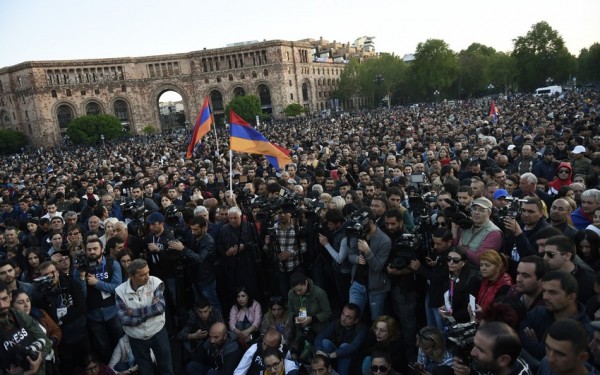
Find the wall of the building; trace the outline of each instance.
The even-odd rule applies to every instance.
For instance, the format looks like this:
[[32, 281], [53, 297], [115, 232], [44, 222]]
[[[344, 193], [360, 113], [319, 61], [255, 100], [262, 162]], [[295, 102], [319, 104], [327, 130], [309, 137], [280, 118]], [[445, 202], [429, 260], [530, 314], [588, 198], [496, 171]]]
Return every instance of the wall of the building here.
[[[161, 123], [157, 100], [164, 91], [173, 90], [182, 96], [187, 118], [191, 127], [205, 99], [214, 89], [222, 93], [223, 107], [234, 98], [234, 90], [240, 87], [248, 94], [259, 95], [258, 86], [265, 85], [269, 88], [273, 117], [281, 117], [286, 106], [292, 103], [300, 103], [313, 114], [330, 107], [330, 97], [336, 87], [344, 64], [312, 62], [310, 42], [267, 41], [255, 44], [179, 54], [134, 58], [37, 62], [28, 62], [0, 69], [0, 127], [18, 130], [29, 136], [34, 145], [45, 145], [57, 143], [62, 138], [56, 110], [62, 105], [67, 105], [75, 118], [86, 114], [86, 106], [91, 102], [97, 103], [103, 113], [114, 114], [114, 105], [117, 100], [123, 100], [128, 106], [131, 131], [138, 134], [148, 124], [157, 126]], [[302, 93], [303, 83], [308, 87], [308, 99], [304, 100]], [[213, 106], [214, 112], [218, 114], [223, 112]]]

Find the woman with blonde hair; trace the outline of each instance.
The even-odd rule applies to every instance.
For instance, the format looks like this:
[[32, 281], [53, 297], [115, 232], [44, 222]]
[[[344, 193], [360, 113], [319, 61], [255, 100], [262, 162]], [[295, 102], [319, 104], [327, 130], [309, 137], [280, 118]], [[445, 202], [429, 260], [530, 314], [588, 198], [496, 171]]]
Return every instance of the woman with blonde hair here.
[[507, 272], [508, 266], [508, 260], [506, 256], [494, 250], [488, 250], [483, 253], [480, 258], [480, 271], [483, 278], [476, 299], [478, 307], [477, 310], [484, 309], [491, 305], [495, 298], [506, 294], [514, 282]]
[[340, 210], [342, 210], [346, 202], [344, 198], [340, 196], [336, 196], [332, 198], [328, 205], [328, 208], [331, 209], [336, 208]]
[[426, 373], [432, 373], [434, 369], [440, 366], [452, 366], [453, 362], [453, 355], [447, 350], [443, 333], [436, 327], [426, 326], [421, 329], [417, 335], [416, 344], [418, 348], [417, 364], [420, 368], [421, 374]]

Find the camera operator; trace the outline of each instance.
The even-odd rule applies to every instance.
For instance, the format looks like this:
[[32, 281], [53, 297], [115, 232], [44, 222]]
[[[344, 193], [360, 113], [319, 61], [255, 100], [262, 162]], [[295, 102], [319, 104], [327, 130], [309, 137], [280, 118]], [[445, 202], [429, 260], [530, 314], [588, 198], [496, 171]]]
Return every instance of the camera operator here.
[[165, 296], [167, 303], [168, 318], [170, 318], [170, 314], [176, 312], [176, 308], [184, 302], [178, 300], [177, 288], [178, 264], [182, 259], [181, 252], [169, 248], [169, 243], [175, 239], [173, 234], [165, 225], [165, 218], [160, 212], [155, 212], [146, 217], [146, 222], [150, 231], [145, 240], [146, 247], [145, 252], [147, 261], [150, 267], [151, 275], [163, 280], [166, 287], [167, 292]]
[[409, 267], [411, 261], [418, 258], [418, 248], [411, 248], [411, 239], [414, 237], [406, 238], [403, 236], [408, 233], [404, 228], [401, 212], [397, 209], [390, 209], [385, 212], [384, 217], [386, 229], [384, 232], [389, 236], [392, 246], [389, 259], [389, 263], [386, 268], [387, 273], [390, 277], [392, 284], [391, 291], [394, 311], [402, 328], [404, 342], [409, 347], [414, 347], [414, 339], [417, 333], [416, 308], [416, 285], [415, 281], [414, 270]]
[[169, 248], [177, 251], [181, 251], [183, 256], [190, 261], [193, 268], [193, 288], [195, 296], [195, 300], [198, 301], [202, 298], [208, 299], [213, 308], [221, 311], [221, 308], [216, 289], [216, 276], [214, 267], [214, 263], [216, 256], [214, 239], [207, 233], [208, 227], [207, 221], [202, 216], [197, 216], [191, 219], [190, 224], [191, 233], [194, 237], [192, 248], [187, 248], [181, 241], [173, 241], [169, 242]]
[[[543, 213], [544, 209], [542, 200], [536, 197], [527, 197], [521, 205], [521, 225], [517, 222], [516, 218], [507, 215], [503, 221], [506, 231], [505, 244], [504, 248], [509, 251], [515, 248], [518, 254], [512, 254], [512, 261], [517, 261], [523, 257], [536, 254], [536, 234], [540, 230], [551, 225], [546, 220]], [[510, 254], [506, 254], [510, 258]]]
[[274, 226], [274, 233], [268, 234], [265, 238], [265, 250], [271, 251], [271, 255], [276, 255], [279, 279], [277, 282], [279, 286], [278, 295], [285, 298], [290, 288], [289, 283], [289, 278], [294, 271], [301, 265], [301, 260], [302, 254], [306, 252], [307, 247], [306, 242], [300, 235], [298, 228], [295, 224], [292, 215], [295, 209], [293, 205], [287, 204], [283, 204], [279, 209], [277, 213], [278, 219]]
[[61, 374], [72, 374], [77, 366], [82, 366], [84, 361], [90, 354], [90, 345], [87, 331], [86, 300], [80, 284], [67, 275], [59, 273], [54, 262], [47, 261], [40, 264], [39, 270], [42, 277], [48, 277], [51, 281], [50, 287], [38, 292], [41, 296], [41, 308], [59, 325], [63, 334], [58, 349]]
[[138, 184], [132, 188], [131, 193], [131, 197], [133, 198], [134, 206], [139, 207], [143, 206], [145, 211], [154, 212], [159, 210], [159, 206], [150, 198], [143, 196], [142, 188]]
[[384, 301], [390, 289], [390, 285], [387, 273], [383, 272], [389, 256], [391, 248], [391, 242], [388, 236], [380, 230], [375, 222], [375, 215], [370, 208], [362, 208], [356, 212], [359, 215], [366, 215], [368, 220], [364, 227], [365, 232], [362, 238], [347, 238], [348, 252], [349, 261], [353, 264], [352, 269], [352, 280], [349, 293], [349, 301], [358, 305], [364, 313], [368, 301], [370, 306], [371, 316], [373, 320], [383, 313]]
[[503, 322], [493, 321], [481, 325], [477, 330], [473, 342], [473, 347], [470, 353], [473, 363], [473, 370], [463, 362], [461, 358], [455, 356], [453, 367], [455, 375], [481, 374], [496, 375], [507, 375], [511, 374], [526, 375], [531, 375], [532, 373], [528, 365], [523, 359], [519, 357], [521, 350], [521, 343], [518, 336], [510, 326]]
[[486, 251], [492, 249], [500, 251], [502, 247], [502, 239], [503, 235], [501, 231], [490, 219], [492, 211], [492, 203], [486, 198], [482, 197], [474, 200], [471, 206], [471, 213], [473, 224], [472, 228], [463, 229], [455, 222], [452, 223], [453, 244], [464, 250], [467, 254], [470, 266], [478, 269], [479, 265], [479, 256]]
[[8, 290], [7, 286], [4, 282], [0, 282], [0, 339], [2, 343], [0, 350], [0, 365], [2, 368], [1, 372], [9, 374], [45, 374], [45, 366], [44, 358], [51, 352], [52, 344], [50, 340], [41, 329], [39, 324], [28, 315], [22, 313], [11, 308], [11, 294]]
[[120, 322], [118, 318], [115, 303], [115, 289], [122, 283], [122, 274], [120, 264], [112, 258], [103, 257], [103, 249], [101, 241], [97, 238], [89, 238], [85, 246], [85, 258], [77, 261], [77, 267], [73, 273], [74, 280], [79, 280], [83, 293], [86, 298], [88, 325], [93, 346], [97, 351], [102, 362], [108, 364], [113, 350], [117, 345], [119, 340], [124, 333]]
[[446, 228], [439, 228], [432, 233], [433, 252], [430, 256], [425, 258], [425, 265], [422, 265], [419, 259], [410, 260], [410, 268], [414, 270], [416, 274], [424, 277], [428, 280], [427, 293], [425, 299], [425, 305], [427, 325], [438, 327], [441, 331], [444, 328], [443, 321], [438, 308], [444, 304], [444, 294], [448, 289], [448, 276], [449, 272], [447, 260], [448, 253], [453, 250], [451, 231]]

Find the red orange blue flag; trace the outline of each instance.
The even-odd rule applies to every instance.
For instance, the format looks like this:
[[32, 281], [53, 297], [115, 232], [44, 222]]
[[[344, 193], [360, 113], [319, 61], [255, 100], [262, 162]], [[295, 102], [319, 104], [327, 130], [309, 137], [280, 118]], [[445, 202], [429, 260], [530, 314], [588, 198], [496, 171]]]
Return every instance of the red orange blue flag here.
[[496, 102], [492, 100], [490, 105], [490, 109], [489, 116], [491, 118], [491, 122], [494, 123], [498, 122], [499, 114], [498, 108], [497, 107], [495, 103]]
[[230, 149], [233, 151], [256, 154], [265, 155], [271, 164], [279, 171], [292, 161], [289, 155], [290, 151], [282, 147], [270, 142], [258, 131], [231, 110], [230, 115]]
[[205, 100], [201, 110], [197, 118], [192, 135], [190, 143], [187, 150], [186, 157], [188, 159], [192, 158], [194, 149], [195, 149], [202, 139], [211, 129], [211, 127], [214, 123], [214, 119], [212, 113], [210, 109], [209, 101], [208, 97], [205, 97]]

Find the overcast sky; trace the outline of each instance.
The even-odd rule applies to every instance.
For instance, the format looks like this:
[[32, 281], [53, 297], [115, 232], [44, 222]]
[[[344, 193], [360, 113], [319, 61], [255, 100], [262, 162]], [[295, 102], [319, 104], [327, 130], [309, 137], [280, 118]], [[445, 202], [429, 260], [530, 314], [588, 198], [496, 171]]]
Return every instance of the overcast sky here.
[[600, 41], [600, 0], [544, 0], [506, 0], [499, 2], [472, 0], [443, 1], [439, 0], [421, 1], [381, 0], [366, 1], [352, 0], [306, 0], [302, 1], [276, 0], [241, 1], [173, 0], [158, 1], [154, 0], [0, 0], [0, 33], [1, 37], [0, 68], [32, 60], [63, 60], [154, 55], [186, 52], [221, 47], [234, 42], [272, 39], [295, 40], [322, 37], [330, 41], [353, 42], [357, 37], [366, 35], [375, 37], [376, 51], [392, 52], [400, 56], [414, 51], [418, 43], [431, 38], [444, 39], [457, 53], [475, 41], [502, 51], [512, 51], [514, 37], [525, 35], [532, 25], [544, 19], [563, 37], [570, 52], [577, 56], [580, 50]]

